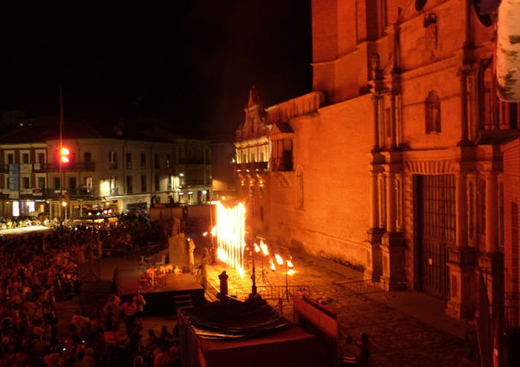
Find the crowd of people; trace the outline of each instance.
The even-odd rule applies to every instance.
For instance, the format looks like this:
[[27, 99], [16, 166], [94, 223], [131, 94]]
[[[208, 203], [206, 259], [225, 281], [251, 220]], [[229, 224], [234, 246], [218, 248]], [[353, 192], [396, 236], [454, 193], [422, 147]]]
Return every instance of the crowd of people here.
[[60, 227], [41, 233], [22, 236], [1, 237], [0, 245], [0, 367], [80, 367], [113, 366], [149, 366], [166, 367], [179, 365], [178, 346], [175, 335], [164, 326], [160, 335], [156, 336], [153, 330], [148, 331], [147, 338], [143, 338], [143, 326], [139, 314], [143, 311], [144, 299], [139, 294], [123, 302], [116, 296], [111, 297], [103, 309], [78, 310], [72, 317], [67, 331], [59, 332], [58, 321], [64, 318], [57, 313], [56, 302], [63, 300], [81, 291], [81, 281], [77, 269], [91, 257], [103, 257], [106, 248], [114, 250], [123, 247], [125, 253], [133, 250], [133, 246], [141, 246], [158, 239], [160, 232], [148, 224], [130, 220], [108, 227]]

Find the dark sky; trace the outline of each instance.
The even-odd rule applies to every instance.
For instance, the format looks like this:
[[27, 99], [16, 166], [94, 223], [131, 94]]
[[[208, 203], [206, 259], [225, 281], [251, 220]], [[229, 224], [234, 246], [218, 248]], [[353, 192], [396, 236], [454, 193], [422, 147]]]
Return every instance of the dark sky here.
[[255, 83], [266, 106], [309, 92], [311, 88], [311, 66], [310, 0], [185, 0], [124, 2], [100, 0], [86, 1], [71, 0], [66, 7], [40, 9], [28, 7], [31, 11], [4, 11], [0, 17], [0, 110], [25, 109], [29, 115], [58, 115], [58, 87], [63, 86], [66, 120], [123, 120], [138, 116], [152, 116], [164, 120], [177, 132], [193, 136], [202, 135], [210, 139], [229, 138], [243, 118], [243, 107], [247, 101], [249, 87]]

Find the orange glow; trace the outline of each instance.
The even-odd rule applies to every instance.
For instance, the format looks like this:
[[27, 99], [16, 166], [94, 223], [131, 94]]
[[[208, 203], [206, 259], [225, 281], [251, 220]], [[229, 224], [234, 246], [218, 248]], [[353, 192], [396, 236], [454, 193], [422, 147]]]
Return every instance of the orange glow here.
[[212, 228], [211, 233], [211, 235], [214, 236], [216, 236], [217, 229], [217, 225], [216, 225]]
[[289, 268], [293, 268], [293, 263], [289, 260], [287, 260], [287, 264]]
[[284, 263], [283, 259], [279, 254], [275, 254], [275, 257], [278, 264], [281, 265]]
[[217, 224], [211, 232], [216, 231], [217, 239], [217, 259], [236, 269], [243, 278], [245, 274], [244, 269], [244, 255], [245, 243], [244, 239], [245, 229], [245, 206], [241, 203], [233, 207], [226, 208], [219, 201], [217, 204]]
[[261, 251], [260, 246], [259, 248], [258, 244], [254, 243], [254, 251], [258, 253], [259, 252]]
[[272, 270], [276, 270], [276, 267], [272, 258], [271, 258], [269, 262], [270, 263], [270, 267]]
[[288, 271], [288, 275], [292, 275], [296, 273], [295, 272], [291, 267]]
[[269, 255], [269, 253], [267, 245], [262, 241], [260, 243], [260, 248], [261, 248], [264, 255], [267, 256]]
[[62, 147], [60, 153], [61, 158], [61, 162], [65, 163], [69, 163], [70, 160], [69, 157], [70, 152], [68, 148], [64, 147]]

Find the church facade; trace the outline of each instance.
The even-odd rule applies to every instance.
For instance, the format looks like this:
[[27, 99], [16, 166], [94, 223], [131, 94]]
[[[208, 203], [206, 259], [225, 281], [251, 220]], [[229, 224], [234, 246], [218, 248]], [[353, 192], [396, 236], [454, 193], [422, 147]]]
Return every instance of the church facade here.
[[493, 76], [495, 31], [492, 18], [480, 15], [471, 0], [366, 0], [312, 0], [313, 64], [313, 92], [265, 109], [254, 88], [245, 109], [245, 122], [238, 128], [235, 144], [237, 154], [236, 177], [240, 196], [247, 204], [249, 232], [282, 247], [304, 249], [310, 253], [334, 259], [363, 270], [364, 276], [387, 290], [416, 289], [446, 301], [446, 312], [456, 318], [472, 318], [479, 303], [479, 283], [484, 282], [491, 302], [503, 285], [505, 239], [511, 238], [506, 220], [511, 217], [510, 210], [504, 207], [504, 145], [518, 136], [520, 112], [517, 104], [499, 101]]

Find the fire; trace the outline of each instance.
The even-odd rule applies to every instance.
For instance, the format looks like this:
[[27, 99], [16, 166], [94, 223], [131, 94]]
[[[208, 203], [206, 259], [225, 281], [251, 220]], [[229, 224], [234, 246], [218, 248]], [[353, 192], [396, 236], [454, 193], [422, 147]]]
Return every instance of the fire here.
[[281, 265], [284, 263], [283, 259], [279, 254], [275, 254], [275, 257], [278, 264]]
[[293, 262], [292, 264], [291, 260], [287, 260], [287, 265], [289, 268], [293, 268]]
[[261, 251], [261, 250], [257, 243], [254, 243], [254, 251], [257, 253]]
[[245, 274], [244, 269], [244, 255], [245, 243], [244, 239], [245, 227], [245, 206], [241, 203], [233, 207], [226, 208], [219, 201], [217, 204], [217, 225], [212, 229], [212, 234], [217, 236], [217, 256], [219, 260], [236, 269], [243, 278]]
[[270, 266], [270, 267], [272, 270], [276, 270], [276, 267], [272, 258], [271, 258], [269, 262]]
[[267, 256], [269, 255], [269, 253], [267, 245], [262, 241], [260, 241], [260, 248], [261, 248], [264, 255]]

